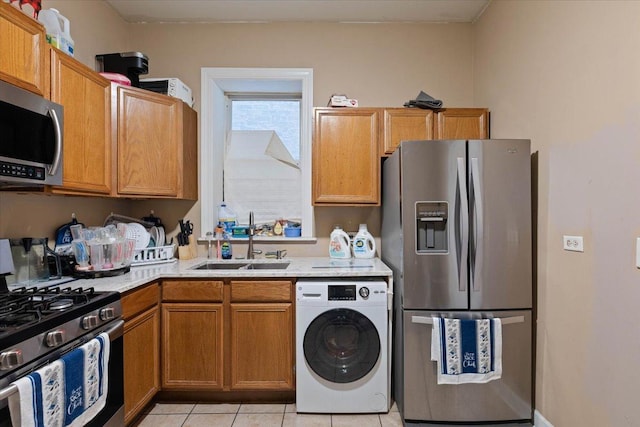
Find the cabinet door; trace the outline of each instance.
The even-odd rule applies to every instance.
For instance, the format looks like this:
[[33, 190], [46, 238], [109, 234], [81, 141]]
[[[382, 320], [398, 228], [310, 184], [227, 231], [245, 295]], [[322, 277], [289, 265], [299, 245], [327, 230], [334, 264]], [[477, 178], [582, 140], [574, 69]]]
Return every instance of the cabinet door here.
[[180, 100], [133, 87], [117, 86], [117, 191], [119, 195], [130, 196], [162, 196], [177, 197], [179, 184], [178, 171], [182, 171], [183, 153], [180, 144], [182, 122], [179, 118], [179, 106]]
[[489, 138], [488, 117], [488, 110], [483, 108], [450, 108], [437, 112], [436, 139], [484, 139]]
[[195, 303], [162, 303], [162, 360], [163, 368], [162, 389], [217, 390], [222, 389], [223, 381], [223, 304]]
[[388, 108], [384, 110], [384, 124], [382, 140], [383, 144], [381, 150], [384, 155], [389, 155], [393, 153], [402, 140], [429, 140], [433, 139], [433, 131], [434, 113], [430, 110], [411, 108]]
[[109, 194], [111, 190], [112, 173], [111, 164], [112, 140], [111, 125], [110, 82], [76, 60], [56, 49], [51, 48], [51, 99], [64, 106], [64, 155], [63, 188], [53, 189], [54, 192], [86, 193]]
[[154, 396], [159, 389], [160, 374], [159, 369], [159, 329], [160, 319], [158, 306], [154, 307], [126, 322], [124, 329], [124, 391], [125, 423], [130, 422]]
[[246, 304], [231, 304], [231, 390], [293, 390], [294, 386], [293, 369], [293, 303], [264, 303]]
[[45, 95], [45, 34], [44, 27], [13, 7], [0, 1], [0, 79], [40, 95]]
[[354, 108], [315, 109], [313, 149], [313, 200], [315, 205], [380, 205], [380, 159], [378, 155], [380, 109]]

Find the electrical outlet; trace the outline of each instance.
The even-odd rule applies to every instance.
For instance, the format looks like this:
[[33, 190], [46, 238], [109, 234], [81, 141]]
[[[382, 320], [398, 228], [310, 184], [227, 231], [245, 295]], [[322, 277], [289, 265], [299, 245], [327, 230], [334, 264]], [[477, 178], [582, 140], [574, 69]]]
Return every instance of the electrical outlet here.
[[569, 251], [584, 252], [583, 240], [583, 236], [571, 236], [563, 235], [563, 249]]

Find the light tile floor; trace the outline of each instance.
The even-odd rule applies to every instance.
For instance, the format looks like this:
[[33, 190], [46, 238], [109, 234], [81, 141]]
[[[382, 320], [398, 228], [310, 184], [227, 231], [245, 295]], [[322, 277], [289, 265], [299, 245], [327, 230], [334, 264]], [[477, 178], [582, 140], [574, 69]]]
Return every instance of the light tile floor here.
[[395, 403], [388, 414], [342, 414], [338, 415], [326, 414], [296, 414], [295, 404], [225, 404], [191, 403], [187, 404], [155, 403], [148, 410], [142, 419], [137, 423], [136, 427], [280, 427], [402, 427], [402, 422]]

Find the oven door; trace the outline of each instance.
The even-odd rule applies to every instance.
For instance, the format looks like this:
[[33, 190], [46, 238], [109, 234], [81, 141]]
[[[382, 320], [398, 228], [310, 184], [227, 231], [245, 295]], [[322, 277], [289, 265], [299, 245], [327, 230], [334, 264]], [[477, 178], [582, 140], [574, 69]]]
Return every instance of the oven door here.
[[[123, 331], [124, 321], [119, 319], [107, 324], [104, 328], [95, 331], [89, 336], [84, 336], [85, 341], [103, 332], [108, 332], [110, 339], [110, 351], [108, 377], [108, 389], [105, 407], [86, 425], [92, 427], [106, 426], [111, 427], [120, 427], [124, 425], [124, 394], [123, 371]], [[81, 342], [75, 342], [57, 351], [22, 368], [17, 372], [10, 375], [10, 379], [3, 378], [0, 382], [4, 387], [0, 390], [0, 427], [21, 427], [12, 425], [8, 404], [8, 397], [17, 391], [17, 387], [8, 383], [26, 375], [44, 365], [53, 362], [62, 355], [78, 346]]]
[[0, 82], [0, 183], [62, 185], [63, 107], [39, 96], [4, 82]]

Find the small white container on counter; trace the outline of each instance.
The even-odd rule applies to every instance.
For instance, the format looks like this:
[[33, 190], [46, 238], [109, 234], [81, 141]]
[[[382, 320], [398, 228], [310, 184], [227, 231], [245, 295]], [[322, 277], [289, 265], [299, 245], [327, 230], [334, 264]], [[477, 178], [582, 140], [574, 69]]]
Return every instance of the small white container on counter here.
[[346, 232], [342, 230], [338, 225], [332, 232], [330, 236], [329, 254], [330, 258], [336, 258], [340, 259], [347, 258], [351, 258], [350, 238]]
[[376, 245], [375, 241], [373, 237], [368, 231], [366, 224], [360, 224], [358, 233], [356, 235], [353, 240], [353, 253], [355, 258], [374, 258], [376, 251]]

